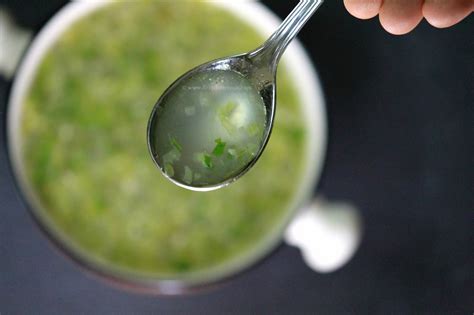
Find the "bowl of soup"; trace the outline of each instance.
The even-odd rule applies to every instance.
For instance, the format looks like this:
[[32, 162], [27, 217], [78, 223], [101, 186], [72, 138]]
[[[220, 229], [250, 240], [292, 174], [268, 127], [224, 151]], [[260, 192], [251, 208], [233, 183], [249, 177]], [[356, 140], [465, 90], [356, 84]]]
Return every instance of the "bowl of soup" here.
[[147, 119], [158, 97], [180, 74], [206, 61], [251, 50], [259, 46], [280, 22], [267, 8], [257, 2], [185, 2], [155, 1], [125, 2], [85, 1], [69, 3], [52, 18], [36, 37], [27, 52], [16, 75], [9, 100], [7, 118], [7, 139], [10, 162], [20, 192], [33, 218], [56, 247], [88, 271], [110, 281], [143, 291], [167, 294], [180, 293], [217, 283], [240, 273], [265, 257], [282, 242], [282, 234], [299, 208], [312, 194], [322, 166], [326, 138], [324, 103], [317, 74], [300, 43], [293, 43], [283, 57], [277, 76], [277, 105], [274, 129], [266, 150], [254, 168], [238, 181], [226, 188], [205, 193], [186, 190], [167, 181], [156, 168], [148, 153], [146, 138]]

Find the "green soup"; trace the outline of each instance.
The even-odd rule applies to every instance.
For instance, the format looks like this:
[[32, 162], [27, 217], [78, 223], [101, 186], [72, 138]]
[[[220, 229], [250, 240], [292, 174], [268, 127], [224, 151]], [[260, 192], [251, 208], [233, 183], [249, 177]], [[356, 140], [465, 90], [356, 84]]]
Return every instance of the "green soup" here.
[[41, 206], [35, 211], [46, 226], [60, 241], [81, 258], [103, 270], [135, 276], [162, 279], [187, 279], [210, 278], [238, 269], [262, 256], [277, 240], [291, 214], [297, 194], [300, 190], [304, 169], [307, 164], [305, 146], [307, 133], [300, 101], [283, 65], [279, 70], [277, 115], [273, 132], [265, 153], [253, 169], [235, 184], [217, 191], [202, 193], [189, 191], [178, 187], [166, 180], [152, 162], [147, 149], [146, 128], [149, 115], [157, 99], [178, 76], [193, 67], [211, 59], [248, 51], [262, 43], [264, 39], [252, 28], [225, 10], [204, 2], [189, 2], [179, 5], [168, 1], [138, 2], [118, 2], [103, 8], [75, 23], [50, 49], [39, 68], [25, 102], [21, 121], [22, 161], [32, 189]]

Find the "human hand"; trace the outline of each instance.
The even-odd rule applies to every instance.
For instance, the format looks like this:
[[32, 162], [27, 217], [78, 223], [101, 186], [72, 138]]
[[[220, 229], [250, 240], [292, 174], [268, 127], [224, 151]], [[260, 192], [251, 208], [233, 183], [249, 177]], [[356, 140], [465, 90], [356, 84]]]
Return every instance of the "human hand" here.
[[474, 0], [344, 0], [345, 8], [354, 16], [361, 19], [369, 19], [379, 15], [379, 19], [382, 26], [390, 33], [396, 35], [401, 35], [409, 32], [415, 28], [424, 17], [432, 26], [439, 28], [444, 28], [449, 27], [459, 22], [469, 15], [474, 9]]

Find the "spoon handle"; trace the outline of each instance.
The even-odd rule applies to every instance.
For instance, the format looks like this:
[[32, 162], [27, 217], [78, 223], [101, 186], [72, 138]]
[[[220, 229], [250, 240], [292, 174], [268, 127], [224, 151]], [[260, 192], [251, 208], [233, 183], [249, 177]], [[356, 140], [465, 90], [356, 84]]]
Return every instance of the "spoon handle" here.
[[261, 62], [265, 62], [275, 69], [278, 62], [288, 45], [323, 2], [323, 0], [301, 0], [299, 3], [287, 17], [279, 27], [263, 45], [255, 51], [252, 55], [261, 60]]

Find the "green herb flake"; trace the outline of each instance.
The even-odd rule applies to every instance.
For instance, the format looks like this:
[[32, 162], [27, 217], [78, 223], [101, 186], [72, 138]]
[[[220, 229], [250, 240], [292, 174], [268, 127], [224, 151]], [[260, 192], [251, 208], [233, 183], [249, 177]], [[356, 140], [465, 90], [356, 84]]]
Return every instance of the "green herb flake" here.
[[205, 156], [204, 154], [204, 163], [207, 168], [212, 168], [213, 166], [213, 164], [211, 156], [206, 154]]
[[201, 163], [204, 164], [204, 157], [205, 153], [197, 153], [194, 155], [196, 160]]
[[181, 153], [175, 148], [172, 149], [172, 150], [165, 154], [164, 153], [162, 160], [164, 165], [165, 164], [171, 164], [177, 161], [181, 158]]
[[230, 135], [234, 133], [236, 129], [235, 125], [231, 122], [231, 117], [233, 113], [237, 107], [237, 103], [230, 101], [225, 105], [221, 106], [218, 110], [218, 116], [219, 120], [222, 125], [227, 131]]
[[189, 184], [191, 184], [193, 180], [193, 173], [191, 169], [187, 166], [185, 166], [184, 169], [184, 174], [183, 179], [182, 179], [184, 183]]
[[209, 168], [213, 168], [213, 163], [212, 158], [209, 154], [205, 153], [198, 153], [196, 156], [197, 160], [205, 167], [211, 169]]
[[239, 161], [243, 162], [248, 160], [251, 155], [248, 151], [248, 149], [244, 147], [242, 148], [236, 149], [236, 157]]
[[235, 160], [237, 157], [237, 152], [235, 148], [229, 148], [226, 155], [228, 160]]
[[257, 123], [250, 123], [246, 128], [247, 134], [250, 136], [255, 136], [261, 132], [261, 129]]
[[219, 138], [215, 140], [216, 145], [214, 149], [213, 150], [212, 154], [216, 156], [221, 156], [224, 152], [224, 148], [225, 150], [226, 143], [221, 140], [221, 138]]
[[165, 174], [171, 177], [174, 176], [174, 169], [172, 165], [173, 164], [167, 163], [166, 163], [164, 167], [164, 170]]
[[182, 151], [182, 145], [180, 144], [176, 138], [176, 137], [169, 136], [170, 142], [173, 147], [178, 151], [181, 153]]

